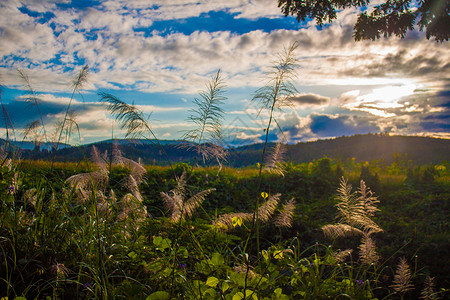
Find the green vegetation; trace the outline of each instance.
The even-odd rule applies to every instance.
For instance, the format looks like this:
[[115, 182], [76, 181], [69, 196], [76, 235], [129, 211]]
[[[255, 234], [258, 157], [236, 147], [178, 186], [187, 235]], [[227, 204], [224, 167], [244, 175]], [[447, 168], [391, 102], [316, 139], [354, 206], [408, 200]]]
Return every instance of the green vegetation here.
[[[443, 297], [449, 282], [448, 205], [450, 190], [448, 165], [431, 165], [409, 169], [401, 167], [401, 163], [383, 166], [376, 162], [362, 164], [349, 161], [342, 164], [328, 159], [298, 165], [284, 164], [284, 175], [265, 173], [258, 191], [258, 168], [236, 169], [224, 168], [218, 177], [216, 167], [195, 169], [186, 164], [175, 164], [174, 168], [147, 166], [144, 171], [141, 166], [116, 154], [109, 172], [108, 160], [102, 160], [99, 153], [94, 151], [91, 164], [53, 164], [26, 160], [15, 166], [12, 161], [4, 160], [1, 181], [1, 296], [33, 298], [117, 298], [158, 299], [180, 298], [242, 299], [245, 294], [248, 299], [329, 298], [382, 299], [419, 297], [427, 277], [435, 278], [425, 286], [431, 295]], [[366, 227], [343, 220], [341, 200], [353, 198], [352, 193], [336, 192], [342, 174], [356, 187], [362, 179], [377, 187], [371, 197], [366, 191], [366, 199], [378, 199], [372, 205], [380, 210], [366, 215], [366, 225], [375, 222], [383, 232], [371, 231], [370, 237], [378, 258], [372, 265], [362, 258], [363, 248], [360, 237], [326, 238], [321, 227], [337, 222], [354, 226], [367, 233]], [[256, 246], [256, 233], [251, 231], [252, 196], [260, 193], [260, 252]], [[290, 215], [286, 210], [290, 199], [294, 199], [295, 208]], [[180, 203], [177, 208], [166, 204]], [[361, 211], [354, 206], [350, 211]]]
[[394, 35], [405, 39], [407, 31], [412, 30], [417, 25], [421, 31], [425, 29], [427, 39], [433, 38], [438, 42], [448, 41], [450, 34], [449, 27], [444, 25], [449, 21], [449, 2], [432, 0], [416, 1], [407, 0], [400, 1], [396, 0], [382, 1], [377, 1], [373, 8], [363, 9], [369, 6], [370, 0], [348, 1], [350, 0], [326, 0], [318, 2], [314, 1], [294, 0], [278, 0], [278, 5], [286, 16], [294, 14], [299, 22], [311, 19], [315, 19], [316, 23], [321, 26], [325, 23], [331, 22], [336, 19], [339, 11], [343, 9], [353, 7], [362, 9], [354, 26], [354, 31], [353, 36], [356, 41], [365, 40], [376, 40], [383, 36], [388, 37]]

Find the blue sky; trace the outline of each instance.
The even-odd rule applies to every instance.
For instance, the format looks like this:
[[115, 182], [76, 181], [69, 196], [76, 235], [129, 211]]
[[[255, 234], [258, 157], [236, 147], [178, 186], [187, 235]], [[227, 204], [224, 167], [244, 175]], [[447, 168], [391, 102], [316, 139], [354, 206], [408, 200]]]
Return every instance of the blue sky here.
[[[2, 99], [16, 130], [16, 139], [21, 139], [21, 129], [39, 118], [38, 110], [24, 101], [29, 91], [16, 70], [25, 72], [40, 101], [40, 106], [49, 140], [54, 139], [58, 124], [63, 118], [71, 93], [70, 81], [85, 64], [90, 70], [87, 83], [72, 103], [74, 117], [79, 126], [81, 137], [73, 136], [69, 141], [74, 144], [82, 144], [125, 135], [99, 101], [98, 92], [109, 92], [124, 101], [135, 104], [147, 114], [151, 114], [150, 123], [159, 139], [178, 139], [186, 129], [194, 128], [187, 120], [194, 100], [219, 68], [226, 85], [224, 132], [228, 143], [235, 145], [261, 141], [268, 118], [263, 114], [257, 117], [257, 108], [251, 100], [256, 90], [264, 83], [275, 56], [295, 41], [299, 44], [295, 54], [298, 60], [296, 86], [299, 92], [293, 106], [277, 113], [276, 118], [283, 132], [273, 129], [272, 140], [287, 138], [290, 143], [357, 134], [384, 132], [392, 134], [430, 136], [450, 138], [450, 71], [448, 43], [438, 43], [426, 39], [421, 31], [410, 32], [405, 39], [386, 38], [375, 41], [354, 42], [352, 38], [352, 28], [359, 11], [352, 8], [339, 12], [337, 20], [320, 30], [313, 22], [297, 23], [296, 18], [282, 16], [275, 0], [246, 1], [242, 0], [219, 1], [207, 0], [199, 1], [179, 0], [167, 1], [117, 0], [91, 1], [1, 0], [0, 5], [0, 82], [3, 86]], [[42, 139], [42, 130], [36, 129], [29, 139]], [[5, 125], [0, 123], [0, 136], [5, 137]]]

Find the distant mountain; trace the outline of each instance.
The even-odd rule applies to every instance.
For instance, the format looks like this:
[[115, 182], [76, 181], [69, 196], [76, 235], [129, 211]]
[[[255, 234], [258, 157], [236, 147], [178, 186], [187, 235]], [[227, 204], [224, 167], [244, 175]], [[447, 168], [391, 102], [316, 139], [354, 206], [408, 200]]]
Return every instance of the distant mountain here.
[[[156, 144], [157, 140], [133, 139], [108, 139], [110, 140], [106, 140], [99, 142], [91, 144], [92, 145], [94, 145], [98, 143], [104, 143], [109, 144], [114, 143], [118, 145], [128, 145], [130, 144], [139, 145]], [[159, 140], [160, 145], [167, 145], [171, 144], [175, 145], [181, 143], [177, 140]]]
[[[9, 141], [10, 146], [17, 149], [28, 150], [33, 150], [37, 147], [36, 146], [34, 142], [24, 141]], [[48, 150], [48, 151], [52, 150], [52, 149], [54, 145], [53, 143], [43, 143], [39, 146], [40, 150]], [[71, 145], [60, 143], [58, 147], [60, 149], [69, 148], [73, 147]], [[0, 139], [0, 146], [3, 146], [6, 142], [6, 140], [2, 139]]]
[[[334, 159], [343, 160], [354, 158], [359, 161], [383, 160], [387, 163], [392, 163], [397, 159], [410, 160], [417, 164], [438, 163], [445, 161], [450, 161], [450, 140], [425, 137], [405, 136], [392, 136], [368, 134], [366, 135], [358, 135], [311, 142], [304, 142], [293, 145], [287, 145], [286, 160], [295, 163], [307, 162], [326, 157]], [[68, 147], [57, 151], [55, 157], [56, 161], [78, 161], [84, 158], [89, 158], [92, 146], [96, 146], [101, 153], [110, 153], [112, 149], [112, 142], [116, 143], [125, 157], [136, 160], [140, 158], [146, 164], [166, 165], [167, 161], [164, 151], [172, 162], [193, 162], [196, 158], [196, 151], [187, 147], [180, 147], [180, 142], [172, 140], [160, 140], [164, 152], [155, 144], [151, 141], [139, 140], [108, 140], [100, 142], [76, 147]], [[254, 144], [229, 149], [230, 153], [227, 164], [234, 167], [240, 167], [254, 165], [261, 160], [263, 144]], [[38, 152], [24, 149], [22, 157], [26, 159], [46, 159], [49, 155], [47, 151]], [[268, 154], [275, 144], [271, 143], [268, 147]]]
[[344, 160], [354, 158], [358, 161], [384, 160], [388, 163], [392, 163], [397, 159], [410, 160], [418, 164], [433, 163], [439, 163], [443, 161], [450, 161], [450, 140], [434, 138], [411, 136], [392, 136], [368, 134], [366, 135], [358, 135], [347, 137], [342, 137], [326, 140], [320, 140], [313, 142], [300, 143], [290, 146], [288, 152], [288, 157], [295, 162], [306, 162], [323, 157]]

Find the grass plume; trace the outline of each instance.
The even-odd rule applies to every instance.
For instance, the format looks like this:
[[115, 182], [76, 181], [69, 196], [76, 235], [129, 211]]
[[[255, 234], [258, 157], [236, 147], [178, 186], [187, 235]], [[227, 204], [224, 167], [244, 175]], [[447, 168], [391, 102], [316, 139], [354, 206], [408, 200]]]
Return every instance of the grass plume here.
[[222, 130], [223, 116], [224, 112], [221, 106], [226, 99], [224, 95], [225, 88], [219, 69], [208, 83], [205, 91], [200, 92], [200, 98], [194, 98], [194, 104], [196, 108], [191, 110], [191, 114], [188, 118], [188, 121], [194, 124], [195, 128], [187, 131], [183, 136], [184, 141], [192, 142], [194, 145], [190, 143], [183, 143], [181, 147], [195, 148], [197, 152], [202, 158], [204, 163], [212, 157], [216, 159], [219, 165], [226, 158], [227, 152], [223, 146]]
[[[66, 128], [65, 129], [66, 122], [70, 122], [73, 126], [72, 118], [69, 118], [71, 110], [71, 105], [74, 98], [76, 92], [80, 92], [80, 89], [86, 84], [89, 72], [89, 68], [86, 64], [79, 72], [77, 76], [75, 76], [72, 82], [72, 92], [62, 123], [60, 127], [58, 138], [56, 142], [56, 148], [55, 150], [58, 150], [61, 140], [63, 133]], [[68, 131], [71, 131], [71, 125]], [[67, 131], [66, 133], [66, 138], [67, 136]], [[56, 151], [55, 152], [56, 155]]]
[[274, 221], [275, 226], [281, 228], [288, 228], [292, 227], [292, 221], [294, 216], [295, 206], [295, 201], [293, 198], [290, 200], [285, 204], [284, 204], [280, 213]]
[[204, 190], [198, 193], [187, 199], [185, 199], [186, 193], [185, 187], [186, 183], [186, 173], [182, 173], [181, 177], [177, 178], [177, 186], [172, 190], [169, 193], [161, 192], [161, 196], [166, 207], [171, 213], [170, 219], [174, 222], [177, 222], [186, 218], [190, 218], [194, 212], [200, 205], [204, 200], [208, 194], [216, 189], [210, 189]]
[[276, 143], [274, 147], [272, 149], [271, 154], [266, 164], [266, 170], [272, 173], [278, 174], [284, 176], [284, 169], [283, 164], [287, 150], [285, 145], [281, 143]]
[[40, 119], [40, 121], [39, 125], [42, 126], [44, 137], [45, 142], [48, 142], [47, 133], [45, 128], [45, 124], [43, 118], [42, 113], [40, 109], [40, 104], [41, 100], [37, 97], [36, 93], [31, 84], [31, 82], [27, 74], [22, 70], [18, 70], [19, 75], [20, 77], [24, 82], [27, 88], [30, 93], [30, 96], [26, 97], [25, 100], [28, 103], [36, 107], [38, 111]]
[[[375, 213], [379, 209], [375, 206], [379, 201], [372, 193], [363, 180], [361, 179], [359, 191], [352, 193], [352, 186], [342, 177], [340, 186], [338, 190], [337, 202], [336, 206], [338, 211], [339, 224], [343, 224], [347, 225], [346, 230], [349, 225], [368, 235], [383, 231], [372, 219]], [[346, 231], [350, 233], [352, 231], [344, 230], [344, 233]]]
[[[159, 148], [165, 156], [169, 164], [172, 165], [171, 161], [166, 152], [160, 143], [149, 123], [148, 120], [150, 116], [146, 118], [143, 112], [134, 105], [131, 105], [110, 94], [102, 92], [98, 94], [100, 98], [100, 101], [107, 104], [107, 109], [115, 118], [119, 122], [122, 129], [126, 129], [126, 137], [137, 138], [144, 138]], [[154, 140], [149, 139], [145, 134], [145, 132], [149, 132]]]
[[267, 74], [269, 79], [266, 83], [266, 85], [257, 90], [252, 100], [260, 109], [257, 116], [259, 116], [263, 109], [268, 111], [269, 118], [265, 132], [265, 141], [262, 153], [260, 172], [261, 174], [265, 159], [266, 148], [271, 125], [274, 118], [274, 112], [282, 109], [283, 107], [291, 105], [290, 97], [296, 94], [297, 90], [293, 84], [293, 80], [296, 76], [295, 68], [297, 63], [294, 53], [298, 45], [296, 41], [278, 55], [277, 59], [273, 64], [272, 71]]
[[391, 286], [394, 290], [396, 293], [403, 294], [413, 289], [414, 286], [411, 282], [412, 276], [409, 265], [404, 257], [402, 257], [397, 267], [396, 274], [395, 272], [393, 283]]
[[427, 276], [424, 283], [424, 287], [422, 291], [421, 290], [421, 294], [420, 298], [422, 299], [431, 300], [435, 300], [439, 299], [439, 295], [438, 294], [435, 290], [435, 287], [434, 278]]
[[363, 237], [361, 243], [358, 248], [359, 250], [359, 257], [361, 262], [366, 265], [376, 264], [380, 261], [380, 257], [377, 252], [375, 243], [374, 242], [371, 238], [371, 237], [367, 235], [363, 235]]

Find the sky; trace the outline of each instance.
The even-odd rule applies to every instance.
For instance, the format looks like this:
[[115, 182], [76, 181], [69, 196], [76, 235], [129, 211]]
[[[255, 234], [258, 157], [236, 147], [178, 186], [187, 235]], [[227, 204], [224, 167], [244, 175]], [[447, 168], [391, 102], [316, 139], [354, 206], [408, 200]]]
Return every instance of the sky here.
[[[98, 93], [105, 92], [135, 106], [147, 115], [153, 131], [159, 139], [179, 139], [185, 131], [195, 127], [188, 119], [195, 107], [194, 101], [219, 69], [226, 88], [225, 92], [223, 129], [225, 141], [232, 146], [262, 141], [269, 116], [263, 112], [258, 115], [258, 108], [252, 99], [258, 89], [268, 82], [270, 70], [280, 53], [296, 41], [298, 46], [294, 54], [297, 59], [295, 85], [298, 91], [291, 106], [275, 113], [278, 126], [271, 127], [270, 140], [293, 143], [368, 133], [388, 133], [392, 135], [412, 135], [450, 138], [450, 52], [448, 42], [440, 43], [426, 39], [425, 34], [417, 30], [409, 32], [404, 39], [393, 37], [370, 41], [355, 42], [352, 37], [353, 26], [360, 10], [353, 8], [340, 11], [336, 21], [321, 28], [312, 21], [298, 23], [294, 17], [283, 17], [275, 0], [197, 0], [101, 0], [97, 1], [41, 0], [1, 0], [0, 5], [0, 70], [1, 98], [14, 128], [17, 141], [23, 139], [23, 130], [42, 115], [47, 141], [54, 140], [58, 134], [57, 126], [63, 119], [69, 103], [79, 131], [74, 129], [69, 143], [77, 145], [113, 138], [123, 138], [125, 133], [99, 100]], [[89, 66], [87, 81], [71, 100], [73, 79], [85, 65]], [[40, 105], [29, 104], [30, 88], [17, 71], [26, 75]], [[37, 128], [26, 136], [31, 140], [43, 140], [43, 129]], [[5, 119], [1, 116], [0, 137], [6, 137]]]

